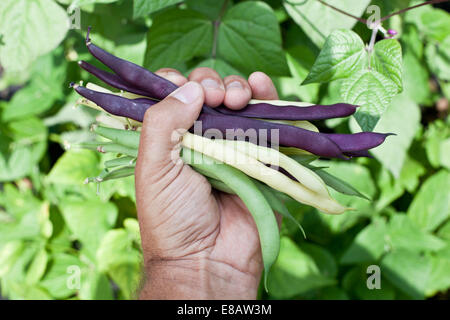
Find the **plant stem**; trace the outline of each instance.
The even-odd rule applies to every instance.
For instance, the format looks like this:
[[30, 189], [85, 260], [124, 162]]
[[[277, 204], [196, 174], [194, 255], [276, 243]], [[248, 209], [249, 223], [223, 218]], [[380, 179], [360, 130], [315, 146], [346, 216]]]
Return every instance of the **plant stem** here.
[[322, 0], [316, 0], [318, 1], [324, 5], [340, 13], [357, 20], [362, 23], [366, 24], [367, 22], [367, 20], [353, 15], [344, 11], [329, 4]]
[[[432, 1], [427, 1], [423, 3], [412, 6], [398, 11], [388, 15], [375, 22], [376, 23], [380, 23], [392, 17], [393, 16], [401, 14], [413, 9], [426, 5], [433, 4], [441, 3], [450, 1], [450, 0], [430, 0]], [[358, 21], [365, 24], [367, 23], [367, 19], [360, 18], [344, 11], [329, 4], [322, 0], [316, 0], [318, 1], [322, 4], [340, 13], [357, 20]], [[285, 2], [295, 5], [287, 1]]]
[[376, 38], [376, 36], [378, 32], [381, 25], [379, 22], [375, 22], [375, 24], [372, 30], [372, 33], [370, 42], [367, 49], [368, 55], [368, 68], [371, 69], [371, 56], [373, 52]]
[[223, 4], [220, 12], [218, 18], [214, 21], [213, 22], [214, 30], [213, 43], [211, 55], [211, 58], [215, 59], [216, 57], [217, 47], [218, 33], [221, 20], [226, 10], [228, 3], [229, 0], [225, 0]]
[[422, 6], [430, 4], [435, 4], [439, 3], [446, 2], [450, 1], [450, 0], [433, 0], [431, 1], [427, 1], [423, 3], [406, 8], [393, 13], [384, 17], [380, 19], [380, 22], [382, 22], [388, 19], [393, 16], [397, 15]]

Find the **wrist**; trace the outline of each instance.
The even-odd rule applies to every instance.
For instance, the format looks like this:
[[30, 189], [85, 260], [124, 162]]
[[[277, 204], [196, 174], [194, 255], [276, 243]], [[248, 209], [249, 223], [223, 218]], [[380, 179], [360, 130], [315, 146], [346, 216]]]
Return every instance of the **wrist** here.
[[191, 258], [171, 260], [155, 260], [147, 261], [145, 272], [145, 282], [140, 294], [140, 299], [247, 299], [256, 299], [261, 273], [255, 274], [244, 272], [236, 269], [228, 264], [201, 257], [203, 258]]

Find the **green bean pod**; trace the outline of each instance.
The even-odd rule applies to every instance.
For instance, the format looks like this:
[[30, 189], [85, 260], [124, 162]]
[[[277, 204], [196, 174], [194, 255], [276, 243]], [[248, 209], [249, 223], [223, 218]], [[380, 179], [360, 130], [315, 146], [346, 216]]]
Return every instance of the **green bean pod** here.
[[100, 126], [94, 126], [92, 130], [99, 135], [111, 140], [112, 141], [123, 146], [135, 149], [139, 149], [140, 132], [135, 131], [131, 130], [124, 130], [111, 128]]
[[214, 189], [230, 194], [235, 194], [235, 192], [226, 185], [226, 184], [219, 180], [217, 180], [213, 178], [207, 177], [208, 182], [209, 182]]
[[109, 172], [108, 174], [103, 177], [103, 181], [111, 180], [116, 179], [123, 178], [134, 175], [135, 169], [135, 167], [133, 166], [126, 166]]
[[123, 156], [125, 157], [121, 157], [105, 161], [104, 164], [105, 168], [109, 169], [118, 167], [127, 166], [131, 166], [135, 165], [136, 161], [136, 158], [129, 156]]
[[262, 193], [251, 179], [246, 175], [240, 171], [228, 165], [216, 163], [204, 155], [203, 157], [206, 161], [200, 163], [199, 161], [192, 161], [193, 157], [203, 156], [192, 150], [187, 148], [182, 148], [182, 159], [194, 168], [198, 168], [215, 176], [236, 193], [246, 206], [252, 215], [256, 224], [259, 235], [265, 272], [264, 283], [267, 291], [267, 283], [268, 273], [271, 267], [276, 260], [280, 249], [280, 239], [278, 225], [272, 209], [270, 205]]
[[281, 199], [279, 192], [264, 184], [255, 179], [253, 179], [254, 182], [263, 194], [269, 203], [273, 210], [279, 213], [284, 217], [288, 219], [298, 226], [298, 227], [306, 240], [306, 234], [303, 228], [299, 222], [294, 218], [285, 205]]
[[138, 154], [138, 150], [118, 144], [114, 143], [110, 143], [106, 144], [103, 144], [97, 148], [97, 151], [104, 153], [108, 153], [108, 152], [112, 153], [116, 153], [136, 158]]

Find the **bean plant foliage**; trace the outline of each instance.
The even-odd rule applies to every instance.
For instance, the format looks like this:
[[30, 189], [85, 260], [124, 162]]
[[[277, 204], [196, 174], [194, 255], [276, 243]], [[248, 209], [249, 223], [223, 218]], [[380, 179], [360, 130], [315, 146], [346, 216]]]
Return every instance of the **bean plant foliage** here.
[[[321, 179], [342, 192], [329, 189], [332, 197], [353, 210], [337, 216], [321, 214], [317, 209], [288, 200], [284, 203], [293, 219], [284, 219], [281, 229], [281, 251], [268, 276], [268, 292], [261, 287], [259, 299], [408, 299], [447, 298], [450, 285], [450, 121], [448, 117], [448, 101], [450, 97], [450, 16], [442, 0], [394, 15], [399, 10], [423, 3], [415, 0], [332, 1], [307, 0], [228, 1], [224, 0], [1, 0], [0, 5], [0, 295], [12, 299], [134, 299], [142, 278], [142, 255], [136, 211], [133, 176], [96, 184], [83, 184], [86, 178], [98, 176], [105, 161], [113, 159], [113, 155], [67, 147], [97, 138], [90, 128], [102, 115], [97, 111], [77, 105], [78, 95], [67, 85], [72, 81], [96, 82], [95, 78], [77, 66], [80, 59], [102, 68], [88, 52], [84, 40], [88, 26], [93, 26], [91, 37], [111, 53], [154, 71], [163, 67], [175, 68], [186, 74], [200, 66], [213, 68], [222, 76], [237, 74], [245, 77], [256, 70], [266, 72], [276, 84], [281, 99], [319, 104], [347, 103], [360, 106], [352, 117], [318, 121], [319, 131], [329, 133], [390, 132], [395, 134], [386, 143], [370, 151], [373, 157], [344, 160], [315, 159], [312, 165], [322, 168]], [[306, 239], [296, 224], [301, 224], [306, 234]]]

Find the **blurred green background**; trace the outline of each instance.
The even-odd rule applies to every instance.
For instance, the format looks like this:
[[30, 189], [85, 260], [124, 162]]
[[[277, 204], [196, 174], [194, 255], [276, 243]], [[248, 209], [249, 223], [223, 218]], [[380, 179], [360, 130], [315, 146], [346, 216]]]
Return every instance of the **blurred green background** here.
[[[87, 52], [83, 41], [88, 26], [92, 25], [92, 41], [113, 53], [153, 70], [163, 67], [174, 67], [186, 73], [198, 66], [211, 66], [222, 75], [237, 74], [245, 76], [256, 70], [267, 72], [275, 81], [282, 99], [328, 104], [341, 101], [339, 80], [323, 84], [300, 85], [307, 75], [328, 35], [337, 28], [353, 29], [367, 43], [372, 35], [367, 26], [328, 8], [316, 0], [289, 1], [123, 0], [2, 0], [0, 4], [0, 296], [11, 299], [133, 299], [141, 278], [141, 258], [133, 179], [114, 180], [97, 185], [82, 185], [85, 177], [97, 175], [106, 156], [90, 151], [66, 150], [67, 145], [95, 138], [89, 130], [98, 113], [76, 105], [77, 97], [67, 85], [72, 81], [99, 82], [78, 67], [77, 60], [85, 60], [99, 66]], [[372, 201], [332, 193], [339, 201], [356, 209], [340, 216], [325, 215], [310, 207], [288, 202], [289, 209], [306, 231], [306, 241], [293, 223], [283, 221], [281, 253], [269, 276], [269, 294], [261, 290], [260, 299], [448, 299], [450, 284], [450, 121], [448, 117], [448, 100], [450, 96], [450, 17], [445, 3], [438, 6], [425, 6], [391, 18], [382, 24], [397, 31], [403, 54], [403, 92], [395, 96], [374, 131], [397, 133], [373, 152], [374, 159], [359, 159], [345, 162], [321, 160], [330, 172], [353, 185]], [[378, 5], [383, 16], [421, 1], [397, 0], [327, 1], [354, 15], [367, 18], [365, 10], [368, 5]], [[321, 132], [349, 133], [357, 127], [353, 118], [317, 122]], [[381, 289], [367, 289], [368, 266], [379, 266]]]

